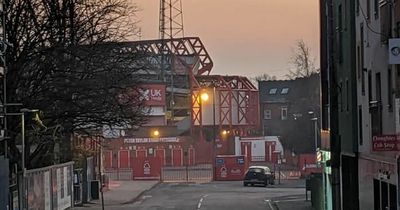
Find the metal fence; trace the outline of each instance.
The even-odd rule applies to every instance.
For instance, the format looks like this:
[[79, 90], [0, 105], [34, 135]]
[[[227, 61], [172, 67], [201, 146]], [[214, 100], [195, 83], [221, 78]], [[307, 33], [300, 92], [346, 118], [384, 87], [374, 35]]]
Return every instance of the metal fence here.
[[26, 170], [26, 175], [24, 179], [27, 192], [26, 195], [25, 202], [22, 202], [26, 209], [33, 210], [62, 210], [74, 207], [73, 206], [73, 162], [69, 162], [63, 164], [50, 166], [48, 167], [30, 170]]
[[171, 167], [162, 167], [161, 172], [161, 180], [165, 182], [207, 182], [212, 181], [213, 177], [213, 168], [212, 164], [201, 164], [193, 166]]
[[131, 168], [128, 168], [124, 169], [107, 169], [104, 171], [104, 175], [106, 176], [108, 180], [112, 181], [125, 180], [132, 180], [133, 178], [133, 171]]
[[9, 164], [8, 159], [3, 158], [5, 157], [0, 156], [0, 190], [0, 209], [7, 209], [8, 207], [8, 198], [9, 180]]

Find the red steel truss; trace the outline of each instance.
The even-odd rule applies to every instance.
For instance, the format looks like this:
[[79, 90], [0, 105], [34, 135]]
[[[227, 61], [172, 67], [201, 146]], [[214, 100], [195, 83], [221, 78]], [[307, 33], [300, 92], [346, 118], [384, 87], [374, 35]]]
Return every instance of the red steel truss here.
[[140, 41], [128, 42], [116, 43], [127, 48], [124, 50], [145, 53], [155, 58], [154, 61], [156, 64], [161, 65], [161, 60], [159, 56], [163, 55], [173, 55], [177, 58], [184, 57], [194, 57], [198, 59], [198, 62], [188, 65], [184, 60], [180, 60], [180, 63], [186, 67], [191, 70], [194, 75], [198, 75], [209, 74], [213, 66], [213, 62], [205, 47], [199, 37], [186, 37], [182, 38], [176, 38], [165, 40], [157, 39], [159, 40], [146, 40]]
[[200, 96], [205, 89], [209, 89], [215, 87], [216, 100], [215, 109], [217, 118], [216, 121], [219, 130], [225, 129], [234, 132], [238, 132], [236, 135], [246, 136], [250, 130], [256, 131], [259, 126], [259, 105], [258, 90], [246, 77], [238, 76], [205, 75], [204, 75], [195, 76], [191, 83], [192, 109], [191, 117], [192, 123], [192, 131], [205, 126], [203, 122], [202, 115], [203, 110], [202, 103]]

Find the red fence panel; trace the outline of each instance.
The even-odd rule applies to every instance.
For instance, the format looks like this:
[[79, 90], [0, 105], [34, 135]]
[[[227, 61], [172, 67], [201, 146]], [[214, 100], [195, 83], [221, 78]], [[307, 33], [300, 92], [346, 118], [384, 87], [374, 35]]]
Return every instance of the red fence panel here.
[[133, 171], [133, 179], [147, 179], [151, 180], [158, 179], [160, 178], [161, 168], [163, 164], [163, 160], [159, 158], [155, 157], [148, 157], [144, 158], [131, 158], [131, 162]]

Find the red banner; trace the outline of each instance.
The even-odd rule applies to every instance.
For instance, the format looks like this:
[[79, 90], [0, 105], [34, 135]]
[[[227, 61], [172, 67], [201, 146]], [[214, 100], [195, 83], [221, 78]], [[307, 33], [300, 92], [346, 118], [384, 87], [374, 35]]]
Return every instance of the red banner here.
[[143, 84], [145, 85], [141, 85], [141, 89], [140, 91], [142, 99], [144, 100], [146, 105], [153, 106], [164, 106], [166, 102], [165, 98], [166, 94], [166, 89], [165, 85], [161, 84]]
[[399, 151], [400, 147], [400, 136], [396, 135], [381, 135], [379, 136], [373, 136], [372, 141], [372, 150], [375, 151]]

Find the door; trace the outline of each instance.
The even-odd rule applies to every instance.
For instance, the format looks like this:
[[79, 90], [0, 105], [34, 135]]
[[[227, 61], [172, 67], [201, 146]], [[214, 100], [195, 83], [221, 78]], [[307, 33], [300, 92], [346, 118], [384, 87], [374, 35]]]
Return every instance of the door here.
[[241, 155], [245, 155], [248, 159], [249, 160], [251, 161], [252, 159], [251, 160], [252, 155], [251, 150], [252, 149], [251, 146], [251, 142], [242, 142], [241, 145]]
[[147, 153], [146, 150], [137, 150], [136, 152], [136, 156], [137, 158], [142, 160], [146, 158], [147, 157]]
[[273, 163], [276, 163], [277, 161], [277, 154], [273, 151], [275, 151], [276, 146], [275, 142], [272, 142], [269, 141], [265, 142], [265, 161]]
[[129, 165], [129, 151], [127, 150], [120, 150], [119, 153], [119, 168], [127, 168], [131, 167]]
[[195, 152], [194, 148], [189, 148], [188, 151], [188, 161], [189, 165], [194, 165], [195, 163], [195, 158], [194, 160], [195, 156]]
[[182, 149], [173, 149], [172, 152], [172, 165], [175, 166], [182, 166]]
[[165, 165], [165, 150], [163, 149], [156, 149], [155, 151], [155, 155], [157, 159], [157, 161], [158, 159], [161, 165]]
[[112, 151], [103, 151], [104, 164], [104, 168], [107, 169], [112, 168]]

